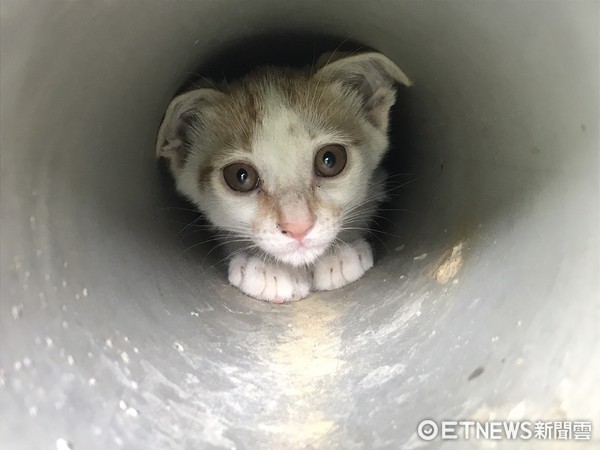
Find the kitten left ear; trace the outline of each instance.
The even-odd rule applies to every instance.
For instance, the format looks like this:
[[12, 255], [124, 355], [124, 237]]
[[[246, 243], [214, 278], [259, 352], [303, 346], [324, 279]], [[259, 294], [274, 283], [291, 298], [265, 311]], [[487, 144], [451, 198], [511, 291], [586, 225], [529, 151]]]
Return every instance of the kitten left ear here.
[[400, 68], [387, 57], [379, 53], [370, 52], [336, 59], [335, 53], [330, 55], [326, 64], [314, 75], [330, 81], [342, 83], [346, 87], [359, 94], [368, 119], [376, 128], [387, 132], [389, 111], [395, 101], [395, 93], [394, 84], [399, 83], [409, 87], [413, 84]]
[[187, 92], [176, 97], [172, 100], [167, 109], [159, 130], [156, 142], [156, 157], [168, 159], [172, 170], [181, 167], [185, 161], [190, 150], [185, 141], [188, 134], [196, 130], [202, 122], [202, 117], [206, 112], [210, 105], [218, 101], [223, 94], [213, 89], [200, 88]]

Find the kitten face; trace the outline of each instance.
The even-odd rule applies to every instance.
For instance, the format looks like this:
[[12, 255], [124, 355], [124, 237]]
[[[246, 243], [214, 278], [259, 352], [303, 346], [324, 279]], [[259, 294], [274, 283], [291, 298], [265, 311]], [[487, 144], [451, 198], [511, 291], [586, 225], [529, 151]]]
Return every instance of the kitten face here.
[[[378, 191], [372, 184], [372, 175], [387, 148], [387, 116], [394, 99], [393, 83], [399, 76], [383, 78], [381, 67], [373, 66], [380, 74], [357, 84], [357, 69], [341, 64], [335, 62], [312, 75], [304, 72], [272, 68], [263, 69], [222, 90], [200, 89], [176, 98], [170, 106], [159, 134], [158, 155], [168, 158], [179, 191], [195, 203], [213, 225], [233, 234], [232, 240], [240, 240], [242, 247], [260, 250], [278, 261], [296, 266], [312, 263], [337, 241], [343, 233], [365, 225], [369, 209], [377, 199]], [[381, 55], [377, 54], [375, 63], [392, 63]], [[360, 64], [359, 71], [369, 69]]]

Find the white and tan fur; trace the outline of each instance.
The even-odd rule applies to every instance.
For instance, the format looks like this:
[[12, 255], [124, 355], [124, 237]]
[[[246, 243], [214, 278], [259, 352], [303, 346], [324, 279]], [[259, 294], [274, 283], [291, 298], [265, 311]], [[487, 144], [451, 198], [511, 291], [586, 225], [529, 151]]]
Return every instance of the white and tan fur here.
[[[196, 89], [176, 97], [168, 107], [157, 138], [157, 157], [167, 158], [178, 191], [192, 201], [216, 229], [231, 234], [229, 281], [249, 296], [277, 303], [301, 299], [313, 291], [337, 289], [360, 278], [373, 264], [372, 249], [363, 236], [377, 205], [384, 197], [382, 173], [378, 166], [388, 147], [388, 114], [395, 100], [395, 83], [410, 85], [409, 78], [390, 60], [377, 52], [354, 55], [323, 55], [316, 71], [269, 67], [262, 68], [227, 86]], [[316, 151], [328, 144], [342, 144], [347, 154], [347, 164], [339, 175], [329, 178], [319, 177], [314, 170]], [[223, 167], [240, 162], [252, 165], [260, 176], [260, 185], [255, 191], [243, 193], [232, 190], [225, 181]], [[307, 224], [308, 230], [300, 242], [285, 231], [285, 226]]]

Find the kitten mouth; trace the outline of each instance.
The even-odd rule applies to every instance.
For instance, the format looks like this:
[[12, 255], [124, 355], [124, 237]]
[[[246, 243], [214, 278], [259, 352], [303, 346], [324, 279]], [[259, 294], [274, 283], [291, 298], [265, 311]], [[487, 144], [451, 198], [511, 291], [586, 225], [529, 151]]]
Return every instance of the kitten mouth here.
[[281, 262], [295, 266], [302, 266], [311, 264], [324, 253], [328, 246], [313, 246], [299, 243], [292, 248], [284, 249], [276, 252], [268, 251], [268, 252]]
[[335, 240], [335, 234], [321, 233], [321, 236], [308, 236], [300, 241], [292, 238], [285, 239], [277, 235], [270, 239], [259, 235], [254, 242], [257, 246], [268, 255], [272, 257], [278, 262], [296, 267], [308, 266], [312, 264], [328, 250]]

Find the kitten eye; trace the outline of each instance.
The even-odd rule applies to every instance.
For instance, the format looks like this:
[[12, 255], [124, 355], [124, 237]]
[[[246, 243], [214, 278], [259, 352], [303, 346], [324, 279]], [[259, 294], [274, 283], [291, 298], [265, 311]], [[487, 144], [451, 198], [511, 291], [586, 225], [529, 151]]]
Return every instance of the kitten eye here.
[[224, 167], [223, 172], [224, 178], [228, 186], [233, 190], [240, 192], [249, 192], [257, 188], [259, 183], [259, 177], [257, 171], [251, 166], [244, 163], [234, 163]]
[[315, 159], [315, 170], [318, 175], [324, 177], [332, 177], [341, 173], [345, 166], [347, 161], [347, 156], [345, 148], [341, 145], [337, 144], [332, 144], [322, 147], [317, 153]]

